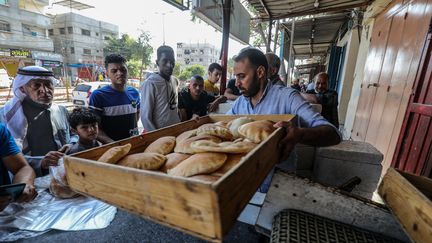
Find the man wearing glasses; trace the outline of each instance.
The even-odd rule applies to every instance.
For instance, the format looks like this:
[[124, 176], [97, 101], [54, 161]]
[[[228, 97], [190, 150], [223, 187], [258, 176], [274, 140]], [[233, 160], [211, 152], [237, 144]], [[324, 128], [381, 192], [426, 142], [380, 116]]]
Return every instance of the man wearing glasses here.
[[37, 176], [48, 174], [48, 167], [57, 165], [58, 161], [65, 153], [71, 140], [69, 123], [67, 118], [68, 113], [65, 107], [57, 105], [53, 103], [54, 91], [54, 85], [57, 81], [54, 77], [53, 73], [44, 68], [36, 66], [31, 66], [18, 69], [18, 74], [14, 80], [13, 87], [14, 97], [6, 103], [3, 109], [0, 113], [0, 119], [6, 126], [9, 130], [28, 161], [35, 171]]
[[152, 74], [148, 77], [140, 88], [141, 98], [141, 121], [145, 130], [147, 131], [151, 131], [175, 124], [180, 122], [177, 104], [177, 83], [173, 77], [171, 77], [175, 65], [174, 52], [172, 48], [168, 46], [160, 46], [157, 50], [157, 58], [156, 63], [160, 72]]

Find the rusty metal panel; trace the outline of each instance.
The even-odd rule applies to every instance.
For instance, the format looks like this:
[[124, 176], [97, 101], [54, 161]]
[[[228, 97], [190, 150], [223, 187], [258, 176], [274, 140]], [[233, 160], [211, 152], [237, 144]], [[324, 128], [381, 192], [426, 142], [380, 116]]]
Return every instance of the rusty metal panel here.
[[[406, 112], [399, 138], [397, 142], [396, 150], [394, 154], [392, 165], [402, 170], [431, 177], [431, 168], [432, 168], [430, 156], [431, 156], [432, 134], [432, 123], [431, 119], [432, 115], [432, 66], [432, 50], [431, 41], [432, 35], [430, 29], [423, 53], [421, 62], [418, 66], [418, 70], [414, 85], [407, 85], [407, 87], [414, 87], [413, 92], [409, 101], [409, 106]], [[432, 1], [423, 1], [423, 3], [427, 4], [423, 14], [416, 24], [427, 21], [425, 25], [429, 26], [432, 13]], [[411, 65], [410, 69], [413, 70], [416, 65]]]

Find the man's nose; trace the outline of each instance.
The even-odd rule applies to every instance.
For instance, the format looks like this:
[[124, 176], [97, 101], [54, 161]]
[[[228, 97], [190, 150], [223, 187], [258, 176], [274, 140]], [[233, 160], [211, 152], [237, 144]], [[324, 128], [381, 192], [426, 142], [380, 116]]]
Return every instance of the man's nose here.
[[50, 90], [48, 86], [44, 84], [43, 84], [39, 87], [39, 91], [42, 92], [46, 93]]

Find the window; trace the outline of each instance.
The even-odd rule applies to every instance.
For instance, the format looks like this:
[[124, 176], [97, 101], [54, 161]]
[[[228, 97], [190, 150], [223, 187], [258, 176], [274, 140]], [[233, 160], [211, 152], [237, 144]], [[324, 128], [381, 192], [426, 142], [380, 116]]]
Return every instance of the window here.
[[68, 27], [68, 34], [73, 34], [73, 27], [69, 26], [71, 27]]
[[49, 36], [53, 36], [54, 34], [54, 30], [53, 29], [49, 29], [48, 32]]
[[59, 33], [63, 35], [66, 34], [65, 29], [66, 28], [59, 28]]
[[91, 55], [91, 50], [89, 49], [85, 49], [84, 47], [83, 52], [84, 54]]
[[99, 36], [99, 33], [97, 32], [94, 33], [96, 34], [94, 35]]
[[74, 47], [70, 47], [70, 53], [73, 54], [75, 53], [75, 51]]
[[101, 51], [97, 50], [95, 51], [98, 53]]
[[32, 36], [32, 31], [30, 26], [25, 24], [22, 24], [22, 29], [23, 35], [28, 36]]
[[201, 58], [199, 58], [199, 61], [202, 62], [204, 60]]
[[81, 30], [81, 34], [86, 36], [90, 36], [90, 30], [82, 29]]
[[10, 32], [11, 31], [10, 26], [10, 24], [8, 22], [4, 21], [0, 21], [0, 31], [6, 31]]
[[200, 54], [204, 54], [204, 50], [202, 49], [200, 49]]

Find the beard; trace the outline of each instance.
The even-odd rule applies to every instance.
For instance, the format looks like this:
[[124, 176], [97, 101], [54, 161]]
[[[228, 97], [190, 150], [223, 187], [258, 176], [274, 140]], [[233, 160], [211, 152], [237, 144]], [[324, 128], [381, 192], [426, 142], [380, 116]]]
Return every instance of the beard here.
[[260, 88], [260, 83], [256, 74], [255, 72], [253, 78], [253, 79], [248, 89], [246, 90], [247, 89], [240, 90], [241, 94], [245, 96], [246, 97], [252, 97], [254, 96], [259, 92]]

